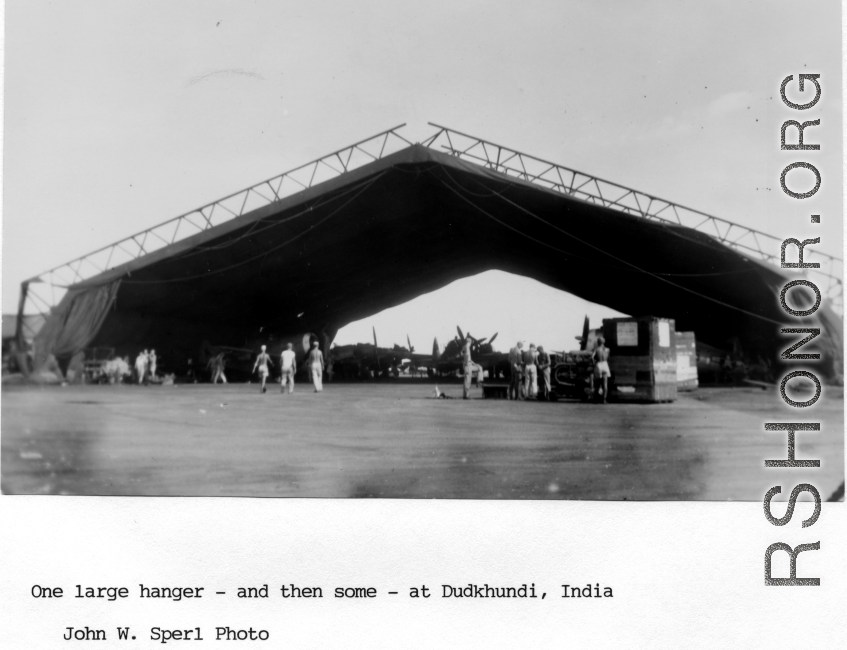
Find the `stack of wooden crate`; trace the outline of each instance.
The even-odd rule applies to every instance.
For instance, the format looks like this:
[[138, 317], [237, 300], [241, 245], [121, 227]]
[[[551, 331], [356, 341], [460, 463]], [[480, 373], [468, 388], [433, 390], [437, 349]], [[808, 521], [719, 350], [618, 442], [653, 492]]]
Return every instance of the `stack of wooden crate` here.
[[677, 399], [677, 353], [675, 343], [675, 320], [644, 316], [638, 317], [603, 319], [603, 334], [610, 353], [609, 363], [612, 376], [609, 397], [617, 401], [669, 402]]
[[677, 386], [679, 391], [688, 391], [697, 389], [699, 384], [698, 379], [697, 361], [696, 340], [694, 332], [676, 332], [675, 339], [675, 343], [677, 359]]

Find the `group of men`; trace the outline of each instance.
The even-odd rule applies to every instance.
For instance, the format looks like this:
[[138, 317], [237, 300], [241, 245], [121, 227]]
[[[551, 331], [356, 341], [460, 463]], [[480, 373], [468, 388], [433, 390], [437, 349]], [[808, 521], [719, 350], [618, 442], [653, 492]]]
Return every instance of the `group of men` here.
[[[523, 350], [523, 342], [519, 341], [509, 352], [511, 379], [508, 395], [511, 400], [549, 399], [551, 392], [551, 372], [552, 362], [549, 352], [531, 342], [528, 349]], [[601, 336], [593, 353], [594, 363], [594, 377], [600, 381], [599, 392], [603, 402], [607, 401], [608, 379], [611, 375], [608, 362], [609, 352]], [[281, 393], [288, 385], [288, 394], [293, 393], [297, 367], [296, 354], [293, 349], [293, 344], [288, 342], [280, 357], [281, 374], [280, 379]], [[307, 366], [316, 393], [323, 391], [322, 380], [325, 363], [318, 341], [313, 341], [307, 360]], [[472, 361], [471, 339], [467, 336], [461, 354], [464, 376], [463, 399], [469, 399], [473, 372], [483, 373], [483, 368]], [[263, 344], [251, 372], [258, 372], [261, 379], [260, 393], [267, 393], [267, 379], [271, 376], [270, 368], [275, 365]], [[153, 357], [155, 370], [155, 352]]]
[[[285, 392], [287, 385], [289, 394], [293, 393], [297, 367], [296, 354], [293, 349], [293, 344], [289, 342], [280, 356], [281, 375], [280, 380], [281, 392]], [[322, 391], [322, 378], [324, 366], [324, 358], [317, 341], [313, 341], [306, 363], [314, 388], [314, 392], [318, 393]], [[267, 380], [270, 375], [270, 368], [274, 365], [270, 356], [266, 351], [266, 346], [262, 345], [261, 350], [254, 364], [253, 372], [258, 371], [261, 381], [260, 393], [266, 393], [267, 389], [266, 384]]]
[[149, 351], [146, 349], [139, 353], [135, 361], [135, 369], [138, 384], [147, 384], [151, 379], [155, 379], [157, 375], [157, 357], [154, 348]]
[[517, 400], [538, 399], [540, 390], [542, 399], [548, 399], [551, 391], [551, 358], [541, 345], [537, 347], [532, 342], [527, 350], [523, 350], [523, 342], [519, 342], [509, 351], [509, 361], [511, 373], [511, 380], [509, 388], [509, 399]]
[[[527, 350], [523, 350], [523, 342], [519, 342], [510, 350], [509, 357], [511, 380], [508, 393], [509, 399], [516, 400], [539, 399], [549, 399], [551, 391], [551, 358], [541, 345], [537, 347], [532, 342]], [[610, 354], [603, 337], [598, 337], [592, 356], [594, 363], [592, 389], [596, 391], [598, 400], [602, 397], [602, 402], [606, 404], [608, 397], [608, 381], [611, 376], [610, 367], [608, 362]]]

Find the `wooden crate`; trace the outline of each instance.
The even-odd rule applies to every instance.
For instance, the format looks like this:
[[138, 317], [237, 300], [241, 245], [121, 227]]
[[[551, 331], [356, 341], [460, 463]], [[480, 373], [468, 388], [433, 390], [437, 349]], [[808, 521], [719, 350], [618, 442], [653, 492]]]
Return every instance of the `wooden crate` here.
[[646, 316], [647, 317], [603, 319], [603, 334], [610, 351], [609, 363], [612, 376], [610, 383], [610, 398], [619, 401], [635, 401], [658, 402], [674, 401], [677, 397], [677, 360], [675, 342], [675, 324], [673, 320]]
[[675, 343], [677, 359], [677, 387], [679, 391], [690, 391], [698, 388], [699, 384], [697, 366], [697, 361], [696, 340], [694, 332], [675, 332]]

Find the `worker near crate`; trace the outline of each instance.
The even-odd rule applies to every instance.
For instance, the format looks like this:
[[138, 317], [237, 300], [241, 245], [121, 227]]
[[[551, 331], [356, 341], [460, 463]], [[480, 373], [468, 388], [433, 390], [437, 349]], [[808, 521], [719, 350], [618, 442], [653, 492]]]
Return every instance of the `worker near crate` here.
[[538, 353], [535, 344], [531, 343], [529, 349], [523, 352], [524, 378], [524, 399], [536, 399], [538, 390], [538, 372], [536, 362]]
[[597, 338], [597, 344], [593, 353], [593, 359], [595, 363], [594, 372], [594, 377], [597, 381], [599, 385], [599, 390], [602, 397], [602, 402], [606, 404], [608, 395], [608, 380], [611, 375], [608, 361], [610, 354], [609, 350], [605, 345], [605, 341], [603, 337]]
[[543, 346], [539, 345], [536, 361], [538, 372], [538, 380], [539, 386], [543, 399], [549, 400], [551, 391], [551, 361], [549, 353], [545, 351]]

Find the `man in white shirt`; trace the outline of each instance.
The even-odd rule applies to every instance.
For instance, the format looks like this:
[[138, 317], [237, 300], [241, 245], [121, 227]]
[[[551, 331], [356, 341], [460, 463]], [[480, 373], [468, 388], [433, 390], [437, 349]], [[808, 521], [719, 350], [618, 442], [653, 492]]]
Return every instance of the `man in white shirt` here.
[[155, 349], [151, 349], [148, 356], [149, 370], [149, 377], [155, 381], [156, 376], [157, 372], [157, 357]]
[[296, 355], [293, 349], [293, 345], [289, 342], [286, 349], [281, 354], [281, 392], [285, 391], [286, 382], [289, 387], [289, 394], [293, 393], [294, 387], [294, 380], [296, 372]]
[[531, 343], [528, 351], [524, 351], [523, 355], [524, 371], [524, 391], [525, 399], [536, 399], [538, 388], [537, 379], [538, 375], [536, 362], [538, 354], [535, 344]]
[[461, 354], [464, 377], [463, 390], [463, 399], [469, 399], [469, 394], [471, 386], [474, 367], [471, 351], [471, 338], [466, 338]]
[[135, 361], [136, 372], [138, 384], [145, 383], [147, 366], [148, 361], [147, 350], [140, 352]]
[[463, 399], [469, 399], [470, 390], [472, 383], [472, 378], [475, 371], [478, 373], [478, 381], [482, 381], [483, 377], [483, 368], [472, 360], [471, 342], [471, 338], [467, 337], [461, 354], [464, 377], [463, 394]]

